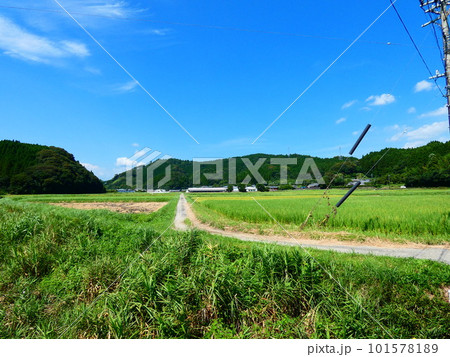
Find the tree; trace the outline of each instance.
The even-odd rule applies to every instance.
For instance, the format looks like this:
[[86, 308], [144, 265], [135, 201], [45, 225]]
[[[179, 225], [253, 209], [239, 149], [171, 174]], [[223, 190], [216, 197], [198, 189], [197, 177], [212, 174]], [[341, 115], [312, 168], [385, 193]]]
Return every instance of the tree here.
[[227, 192], [233, 192], [233, 188], [234, 190], [233, 185], [228, 185], [227, 188]]
[[261, 184], [256, 184], [257, 191], [262, 192], [267, 192], [268, 190], [265, 185]]
[[244, 184], [239, 184], [238, 187], [239, 192], [247, 192], [246, 189], [246, 185]]
[[291, 185], [287, 184], [284, 184], [279, 186], [279, 190], [291, 190], [295, 188]]

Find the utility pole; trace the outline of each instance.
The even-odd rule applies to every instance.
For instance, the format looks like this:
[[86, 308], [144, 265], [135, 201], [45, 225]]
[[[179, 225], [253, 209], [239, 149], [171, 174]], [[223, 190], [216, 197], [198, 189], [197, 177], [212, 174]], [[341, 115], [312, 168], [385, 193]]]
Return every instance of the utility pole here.
[[[448, 5], [450, 5], [450, 1], [446, 0], [420, 0], [421, 6], [425, 13], [430, 14], [430, 21], [422, 26], [423, 27], [436, 24], [441, 28], [443, 40], [443, 58], [445, 69], [445, 74], [441, 74], [437, 69], [436, 75], [429, 79], [434, 79], [445, 77], [446, 79], [446, 88], [445, 95], [447, 99], [447, 106], [449, 126], [449, 132], [450, 130], [450, 34], [448, 18], [449, 14]], [[432, 14], [437, 16], [433, 19]]]

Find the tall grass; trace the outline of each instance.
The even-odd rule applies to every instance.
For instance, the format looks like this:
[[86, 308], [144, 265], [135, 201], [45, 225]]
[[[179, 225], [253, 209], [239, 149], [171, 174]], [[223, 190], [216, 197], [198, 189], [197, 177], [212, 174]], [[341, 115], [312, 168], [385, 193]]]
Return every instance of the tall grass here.
[[[179, 233], [171, 231], [157, 239], [162, 231], [172, 221], [176, 199], [152, 215], [131, 215], [100, 211], [85, 212], [44, 205], [0, 200], [0, 338], [55, 338], [78, 317], [83, 316], [63, 337], [68, 338], [314, 338], [377, 338], [393, 336], [399, 338], [449, 338], [450, 305], [444, 300], [443, 287], [450, 285], [450, 272], [447, 266], [435, 262], [350, 255], [313, 251], [314, 259], [298, 248], [256, 244], [217, 237], [198, 232]], [[119, 281], [95, 304], [89, 305], [136, 258], [136, 262]], [[322, 267], [331, 273], [353, 297], [347, 295]], [[368, 316], [361, 306], [382, 324], [382, 328]], [[150, 249], [144, 254], [139, 254], [150, 244]]]
[[[309, 221], [307, 229], [343, 230], [351, 232], [373, 235], [380, 235], [389, 239], [406, 240], [431, 244], [450, 243], [450, 190], [428, 191], [421, 190], [405, 192], [393, 191], [361, 191], [351, 196], [338, 210], [336, 215], [332, 214], [327, 222], [322, 224], [326, 215], [332, 213], [332, 208], [344, 193], [333, 190], [330, 195], [330, 200], [323, 199], [321, 204], [314, 212], [313, 216]], [[250, 197], [217, 196], [200, 197], [195, 204], [194, 208], [204, 220], [211, 223], [218, 222], [223, 225], [232, 225], [239, 222], [243, 222], [255, 225], [275, 225], [271, 217]], [[254, 198], [279, 222], [294, 230], [299, 228], [305, 220], [312, 207], [316, 204], [319, 194], [314, 195], [301, 193], [296, 197], [292, 195], [267, 196], [258, 195]]]

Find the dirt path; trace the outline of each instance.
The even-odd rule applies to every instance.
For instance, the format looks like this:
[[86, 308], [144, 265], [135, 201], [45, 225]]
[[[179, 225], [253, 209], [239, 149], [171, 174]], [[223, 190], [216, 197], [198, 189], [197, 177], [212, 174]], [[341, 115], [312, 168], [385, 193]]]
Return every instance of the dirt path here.
[[432, 246], [412, 243], [407, 245], [388, 242], [378, 241], [372, 245], [367, 245], [367, 243], [347, 242], [326, 238], [330, 234], [324, 233], [324, 239], [317, 240], [309, 238], [308, 233], [299, 233], [294, 237], [290, 237], [275, 235], [270, 236], [223, 230], [218, 229], [202, 223], [197, 219], [190, 206], [187, 202], [183, 194], [181, 194], [178, 202], [175, 221], [175, 229], [180, 230], [186, 230], [190, 228], [185, 223], [186, 217], [191, 223], [191, 227], [206, 231], [210, 233], [242, 240], [269, 243], [274, 243], [282, 245], [299, 246], [325, 250], [331, 250], [346, 253], [353, 253], [368, 254], [406, 258], [409, 257], [420, 259], [428, 259], [450, 264], [450, 249], [443, 246]]

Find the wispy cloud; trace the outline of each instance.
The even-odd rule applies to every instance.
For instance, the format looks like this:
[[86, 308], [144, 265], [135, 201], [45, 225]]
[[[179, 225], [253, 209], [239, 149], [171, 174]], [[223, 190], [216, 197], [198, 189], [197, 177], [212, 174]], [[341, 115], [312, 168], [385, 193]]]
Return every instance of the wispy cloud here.
[[416, 112], [416, 108], [414, 107], [410, 107], [407, 111], [408, 114], [415, 114]]
[[94, 75], [101, 75], [102, 73], [103, 72], [99, 69], [91, 66], [87, 66], [83, 69], [85, 69], [85, 71]]
[[366, 102], [371, 106], [380, 106], [390, 104], [396, 101], [395, 97], [391, 94], [382, 94], [380, 95], [372, 95], [366, 99]]
[[337, 120], [336, 119], [336, 124], [340, 124], [346, 121], [347, 119], [344, 117], [341, 118]]
[[[403, 147], [408, 148], [424, 145], [431, 141], [436, 140], [442, 141], [444, 135], [448, 129], [448, 121], [444, 120], [445, 121], [436, 122], [429, 124], [424, 125], [416, 129], [411, 130], [407, 130], [407, 128], [401, 132], [397, 133], [389, 139], [392, 141], [398, 141], [401, 139], [405, 139], [407, 140]], [[395, 129], [404, 129], [397, 125], [391, 128]]]
[[57, 41], [53, 41], [45, 37], [34, 34], [22, 28], [9, 19], [0, 15], [0, 49], [6, 55], [24, 60], [43, 63], [52, 64], [57, 59], [72, 57], [84, 58], [90, 55], [89, 51], [85, 44], [78, 42], [69, 40]]
[[427, 117], [432, 117], [443, 116], [448, 114], [448, 111], [446, 106], [443, 106], [433, 111], [422, 114], [418, 117], [422, 118]]
[[351, 107], [359, 101], [356, 100], [352, 100], [348, 102], [347, 102], [342, 105], [341, 109], [346, 109]]
[[126, 93], [134, 91], [134, 90], [137, 86], [138, 85], [136, 81], [132, 80], [133, 81], [126, 82], [126, 83], [115, 86], [114, 91], [120, 93]]
[[94, 171], [95, 170], [100, 169], [100, 167], [96, 165], [88, 163], [81, 163], [82, 167], [83, 166], [90, 171]]
[[167, 36], [166, 35], [171, 32], [171, 30], [169, 29], [149, 29], [144, 32], [151, 35], [163, 36]]
[[423, 80], [415, 84], [414, 91], [417, 92], [428, 91], [432, 90], [433, 86], [433, 84], [432, 83], [425, 80]]
[[125, 1], [109, 0], [66, 0], [64, 3], [68, 10], [81, 13], [85, 13], [90, 15], [94, 15], [112, 17], [126, 17], [134, 15], [141, 12], [145, 10], [134, 7], [129, 4], [130, 3]]
[[138, 147], [141, 146], [137, 143], [132, 143], [132, 146], [134, 147]]

